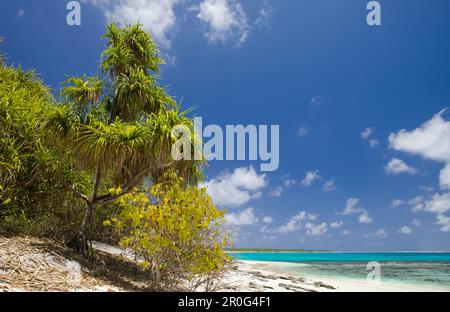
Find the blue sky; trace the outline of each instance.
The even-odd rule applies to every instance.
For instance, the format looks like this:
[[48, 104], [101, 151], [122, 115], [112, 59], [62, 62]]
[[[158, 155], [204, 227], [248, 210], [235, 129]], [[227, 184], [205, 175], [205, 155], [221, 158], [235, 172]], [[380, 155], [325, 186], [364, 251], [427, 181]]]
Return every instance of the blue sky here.
[[266, 0], [122, 0], [81, 0], [81, 26], [67, 26], [65, 0], [7, 0], [0, 3], [0, 35], [7, 39], [1, 49], [7, 56], [8, 62], [36, 69], [46, 83], [56, 90], [67, 75], [95, 74], [105, 42], [100, 39], [108, 18], [127, 23], [140, 20], [157, 40], [168, 63], [162, 67], [161, 83], [170, 86], [171, 93], [187, 107], [196, 106], [195, 112], [207, 124], [280, 124], [280, 166], [276, 172], [259, 172], [259, 162], [239, 161], [212, 161], [207, 171], [207, 186], [216, 203], [229, 211], [227, 218], [237, 246], [250, 247], [303, 248], [345, 250], [450, 250], [450, 112], [438, 113], [450, 104], [450, 3], [446, 0], [423, 1], [415, 0], [381, 1], [382, 26], [369, 27], [366, 22], [367, 0]]

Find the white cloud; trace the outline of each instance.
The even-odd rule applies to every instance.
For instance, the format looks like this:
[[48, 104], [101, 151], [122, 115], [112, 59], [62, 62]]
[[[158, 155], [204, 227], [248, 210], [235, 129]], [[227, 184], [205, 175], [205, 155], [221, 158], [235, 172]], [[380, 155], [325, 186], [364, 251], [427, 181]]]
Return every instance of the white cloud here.
[[388, 174], [395, 175], [403, 173], [414, 174], [418, 172], [416, 168], [411, 167], [401, 160], [396, 158], [392, 158], [389, 162], [384, 168], [386, 173]]
[[[254, 24], [250, 25], [244, 9], [239, 0], [196, 0], [194, 5], [190, 5], [195, 1], [187, 0], [80, 0], [85, 3], [89, 3], [100, 9], [109, 22], [116, 22], [123, 25], [127, 24], [142, 23], [145, 30], [149, 32], [163, 49], [167, 49], [171, 47], [172, 40], [180, 28], [180, 21], [187, 22], [188, 15], [184, 11], [192, 11], [196, 13], [195, 17], [205, 25], [204, 36], [210, 43], [222, 43], [233, 42], [237, 47], [246, 41], [252, 28], [259, 29], [267, 27], [273, 14], [273, 10], [269, 3], [265, 0], [260, 5]], [[25, 11], [20, 10], [17, 16], [22, 17]], [[176, 15], [182, 13], [181, 19]]]
[[275, 235], [264, 235], [262, 236], [263, 240], [269, 240], [271, 241], [276, 240], [279, 238]]
[[316, 214], [308, 213], [307, 215], [307, 219], [310, 221], [312, 221], [316, 220], [318, 216]]
[[239, 207], [253, 199], [261, 197], [261, 193], [259, 190], [263, 188], [267, 185], [266, 174], [258, 174], [252, 166], [249, 167], [245, 167], [237, 168], [231, 173], [226, 172], [221, 174], [216, 178], [206, 182], [200, 186], [206, 188], [207, 192], [218, 206], [225, 207]]
[[376, 139], [373, 139], [373, 138], [369, 140], [369, 146], [373, 148], [377, 146], [379, 143], [380, 142]]
[[310, 129], [306, 127], [300, 127], [297, 131], [298, 136], [303, 137], [310, 133]]
[[439, 180], [440, 182], [440, 187], [443, 189], [449, 189], [450, 191], [450, 164], [447, 164], [440, 172]]
[[203, 0], [198, 6], [194, 6], [193, 10], [197, 11], [197, 18], [206, 25], [206, 29], [205, 36], [210, 43], [226, 43], [231, 40], [238, 46], [246, 41], [250, 30], [247, 16], [241, 4], [234, 0]]
[[334, 221], [336, 222], [332, 222], [330, 225], [331, 228], [336, 229], [337, 229], [343, 226], [343, 221]]
[[411, 211], [415, 213], [425, 210], [425, 206], [427, 202], [422, 196], [417, 196], [413, 198], [407, 201], [406, 201], [402, 199], [394, 199], [391, 203], [391, 208], [396, 208], [401, 206], [408, 205], [411, 207]]
[[384, 239], [388, 237], [389, 236], [387, 231], [385, 227], [377, 229], [375, 232], [366, 233], [362, 234], [365, 239], [369, 239], [371, 240], [374, 238], [380, 238]]
[[360, 223], [364, 224], [368, 224], [372, 222], [373, 220], [370, 216], [367, 210], [360, 206], [360, 202], [358, 198], [349, 198], [346, 203], [345, 209], [344, 210], [342, 214], [345, 215], [359, 214], [358, 221]]
[[400, 199], [395, 199], [393, 200], [392, 201], [390, 207], [392, 208], [396, 208], [405, 204], [407, 203], [404, 200]]
[[164, 48], [170, 48], [172, 38], [177, 29], [177, 18], [173, 7], [185, 0], [125, 0], [121, 1], [109, 0], [84, 0], [98, 7], [103, 11], [104, 15], [109, 21], [113, 21], [123, 25], [126, 24], [133, 24], [138, 22], [142, 23], [144, 29], [149, 32], [156, 41]]
[[390, 147], [395, 150], [423, 156], [428, 159], [448, 163], [450, 163], [450, 121], [447, 121], [442, 118], [444, 111], [441, 111], [430, 120], [426, 122], [418, 128], [411, 131], [401, 130], [397, 133], [390, 134], [389, 139]]
[[434, 191], [434, 188], [430, 186], [421, 185], [417, 188], [419, 188], [419, 190], [421, 190], [425, 192], [428, 192], [429, 193]]
[[293, 219], [290, 219], [287, 223], [279, 227], [277, 231], [281, 233], [287, 233], [296, 231], [300, 229], [301, 225], [301, 223], [300, 222]]
[[24, 16], [25, 14], [25, 10], [24, 9], [20, 9], [18, 12], [18, 17], [20, 18]]
[[375, 234], [377, 237], [386, 238], [388, 237], [388, 235], [385, 229], [386, 228], [382, 228], [378, 229], [375, 233]]
[[283, 190], [284, 189], [280, 186], [279, 186], [275, 188], [270, 191], [269, 196], [270, 197], [281, 197]]
[[361, 132], [361, 136], [363, 139], [367, 139], [373, 134], [374, 130], [374, 129], [369, 127], [367, 128]]
[[423, 224], [422, 223], [419, 219], [413, 219], [412, 224], [413, 225], [417, 227], [419, 227]]
[[313, 171], [308, 171], [305, 175], [304, 179], [302, 180], [302, 184], [307, 187], [311, 185], [320, 178], [319, 171], [317, 170]]
[[450, 217], [442, 216], [444, 215], [438, 215], [436, 219], [436, 224], [441, 226], [440, 231], [445, 232], [450, 232]]
[[[408, 131], [404, 129], [389, 136], [390, 147], [396, 150], [418, 155], [428, 159], [444, 163], [445, 167], [441, 171], [439, 177], [439, 182], [442, 189], [450, 190], [450, 121], [444, 119], [443, 116], [446, 110], [443, 110], [414, 130]], [[444, 232], [450, 231], [450, 218], [442, 215], [450, 210], [450, 192], [440, 194], [436, 193], [428, 201], [420, 197], [416, 197], [413, 208], [413, 212], [424, 211], [437, 214], [437, 220], [436, 224], [441, 226], [440, 230]], [[426, 191], [433, 191], [431, 188]]]
[[306, 232], [309, 235], [313, 236], [317, 236], [325, 234], [327, 231], [327, 224], [323, 222], [323, 223], [317, 225], [309, 222], [305, 224]]
[[411, 228], [407, 226], [404, 226], [399, 229], [399, 233], [404, 234], [410, 234], [412, 233], [412, 229]]
[[317, 217], [316, 215], [310, 214], [305, 211], [301, 211], [289, 219], [289, 221], [285, 224], [279, 227], [276, 231], [281, 233], [285, 233], [294, 232], [300, 229], [302, 225], [302, 221], [306, 221], [306, 220], [310, 221], [314, 221]]
[[289, 187], [294, 185], [298, 182], [296, 180], [291, 178], [289, 174], [285, 175], [284, 175], [281, 177], [283, 185], [286, 187]]
[[281, 186], [278, 186], [272, 189], [269, 194], [269, 197], [280, 197], [282, 194], [285, 188], [289, 188], [297, 183], [298, 182], [294, 179], [290, 178], [290, 175], [288, 174], [281, 176], [282, 184]]
[[[305, 173], [305, 176], [302, 181], [302, 185], [307, 187], [310, 186], [315, 182], [319, 180], [324, 180], [319, 174], [319, 170], [314, 170], [313, 172], [312, 170]], [[333, 191], [337, 189], [336, 182], [334, 179], [329, 179], [323, 184], [322, 189], [325, 192], [329, 192]]]
[[310, 100], [310, 107], [314, 108], [320, 106], [323, 102], [323, 98], [319, 95], [315, 96], [313, 96]]
[[367, 212], [365, 210], [365, 212], [361, 214], [358, 218], [358, 222], [364, 224], [370, 224], [373, 220]]
[[425, 201], [423, 197], [422, 196], [418, 196], [408, 201], [408, 204], [411, 205], [411, 211], [415, 213], [424, 210], [425, 206]]
[[450, 193], [445, 193], [443, 194], [436, 194], [428, 201], [426, 201], [424, 210], [430, 212], [438, 214], [443, 214], [449, 211], [450, 211]]
[[331, 179], [329, 180], [324, 184], [322, 189], [324, 190], [322, 191], [329, 192], [333, 191], [337, 189], [336, 183], [334, 179]]
[[343, 212], [343, 215], [347, 215], [354, 214], [358, 213], [363, 212], [363, 207], [362, 209], [359, 205], [359, 199], [357, 198], [349, 198], [346, 203], [346, 206]]
[[259, 219], [255, 216], [253, 208], [249, 208], [237, 213], [229, 213], [225, 215], [226, 224], [229, 225], [233, 226], [252, 225], [258, 223]]
[[372, 137], [375, 131], [375, 129], [374, 128], [368, 127], [361, 132], [361, 137], [365, 140], [369, 142], [369, 146], [373, 148], [374, 147], [376, 147], [379, 143], [379, 141], [375, 138]]
[[255, 22], [255, 27], [260, 28], [268, 27], [269, 23], [274, 12], [273, 7], [269, 4], [267, 0], [263, 0], [259, 8], [258, 15], [258, 16]]
[[264, 223], [269, 224], [273, 222], [273, 218], [269, 216], [264, 216], [262, 220]]

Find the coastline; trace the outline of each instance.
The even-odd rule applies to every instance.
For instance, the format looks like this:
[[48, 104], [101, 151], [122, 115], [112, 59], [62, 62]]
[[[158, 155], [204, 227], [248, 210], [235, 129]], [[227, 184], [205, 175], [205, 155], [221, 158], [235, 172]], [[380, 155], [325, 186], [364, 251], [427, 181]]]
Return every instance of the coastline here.
[[[0, 292], [52, 291], [61, 292], [71, 291], [82, 292], [118, 292], [149, 291], [146, 278], [142, 276], [135, 256], [132, 252], [119, 247], [97, 242], [92, 243], [98, 259], [94, 262], [90, 262], [83, 258], [75, 256], [72, 251], [63, 246], [52, 241], [31, 237], [12, 237], [8, 238], [0, 236]], [[354, 279], [343, 276], [325, 276], [302, 270], [303, 263], [293, 262], [281, 262], [238, 260], [233, 260], [225, 269], [208, 291], [237, 292], [437, 292], [450, 292], [450, 286], [446, 285], [442, 287], [429, 285], [399, 283], [390, 281], [383, 281], [379, 284], [375, 283], [368, 283], [363, 279]], [[113, 265], [114, 271], [105, 271], [105, 262]], [[81, 271], [78, 279], [72, 280], [75, 276], [77, 266]], [[196, 291], [201, 292], [207, 290], [200, 286]]]
[[444, 292], [449, 290], [431, 286], [396, 283], [383, 281], [379, 283], [370, 283], [364, 280], [330, 277], [317, 277], [309, 275], [298, 274], [285, 270], [290, 266], [299, 264], [287, 262], [274, 262], [237, 260], [233, 262], [232, 268], [223, 277], [218, 291], [263, 292], [437, 292]]

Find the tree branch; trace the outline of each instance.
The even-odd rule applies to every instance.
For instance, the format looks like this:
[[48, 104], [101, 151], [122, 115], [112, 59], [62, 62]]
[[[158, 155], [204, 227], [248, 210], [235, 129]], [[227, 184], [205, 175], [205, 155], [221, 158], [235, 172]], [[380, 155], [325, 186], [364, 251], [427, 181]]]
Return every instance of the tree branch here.
[[[114, 195], [108, 194], [103, 195], [93, 198], [92, 201], [94, 204], [111, 202], [131, 192], [136, 185], [143, 179], [152, 166], [147, 166], [137, 174], [134, 177], [130, 183], [129, 182], [127, 186], [125, 186], [123, 191], [119, 194]], [[170, 166], [174, 164], [174, 162], [170, 162], [170, 163], [162, 165], [160, 165], [160, 168], [166, 167]]]
[[90, 203], [90, 201], [88, 197], [80, 192], [80, 191], [76, 189], [74, 185], [70, 184], [63, 180], [63, 182], [69, 189], [70, 190], [76, 195], [82, 199], [87, 203]]
[[112, 201], [117, 199], [131, 192], [136, 185], [140, 182], [142, 178], [144, 178], [148, 168], [146, 168], [143, 170], [134, 177], [130, 183], [126, 186], [122, 192], [122, 193], [114, 195], [108, 194], [103, 195], [95, 198], [93, 201], [95, 203], [104, 203]]

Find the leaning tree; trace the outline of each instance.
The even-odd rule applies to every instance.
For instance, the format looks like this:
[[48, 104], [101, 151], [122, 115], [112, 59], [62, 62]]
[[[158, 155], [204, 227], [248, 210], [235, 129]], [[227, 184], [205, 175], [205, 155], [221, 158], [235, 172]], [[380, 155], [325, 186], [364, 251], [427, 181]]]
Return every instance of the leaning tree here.
[[[70, 152], [74, 160], [74, 169], [90, 173], [92, 177], [92, 183], [88, 190], [79, 187], [75, 181], [67, 181], [67, 187], [85, 202], [85, 212], [77, 237], [71, 241], [80, 253], [87, 255], [87, 234], [96, 206], [113, 201], [139, 187], [146, 179], [157, 181], [167, 169], [173, 169], [187, 181], [196, 182], [201, 178], [202, 161], [189, 160], [173, 161], [171, 154], [172, 144], [176, 139], [172, 130], [175, 126], [182, 125], [193, 129], [193, 121], [182, 112], [174, 99], [167, 94], [166, 90], [157, 83], [159, 67], [163, 62], [159, 57], [157, 46], [149, 34], [144, 31], [139, 24], [120, 28], [114, 24], [110, 24], [104, 37], [109, 41], [102, 55], [100, 74], [94, 77], [85, 76], [69, 78], [65, 83], [61, 92], [63, 103], [57, 106], [47, 120], [47, 127], [52, 133], [64, 153]], [[108, 191], [105, 185], [113, 183], [116, 191]]]

